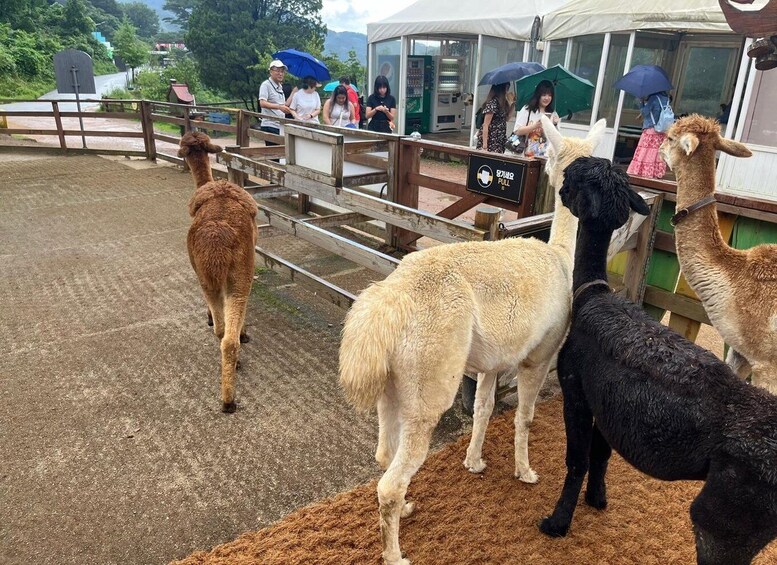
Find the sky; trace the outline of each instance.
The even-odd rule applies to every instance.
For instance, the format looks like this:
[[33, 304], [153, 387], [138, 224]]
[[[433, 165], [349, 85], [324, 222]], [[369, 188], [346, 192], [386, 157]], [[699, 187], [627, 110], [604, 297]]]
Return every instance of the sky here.
[[367, 23], [381, 20], [402, 10], [417, 0], [391, 0], [384, 2], [369, 0], [323, 0], [322, 18], [328, 29], [339, 32], [348, 31], [366, 34]]

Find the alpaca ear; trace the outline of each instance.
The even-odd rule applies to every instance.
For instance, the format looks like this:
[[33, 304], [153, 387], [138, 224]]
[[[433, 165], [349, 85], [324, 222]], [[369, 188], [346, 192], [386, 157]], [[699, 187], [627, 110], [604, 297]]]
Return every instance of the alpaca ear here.
[[544, 135], [557, 152], [563, 147], [563, 138], [560, 133], [553, 124], [549, 118], [543, 114], [540, 118], [542, 125]]
[[733, 156], [742, 158], [751, 157], [753, 152], [743, 144], [726, 138], [720, 137], [715, 144], [715, 148]]
[[650, 213], [650, 209], [643, 199], [639, 194], [632, 190], [628, 188], [629, 200], [630, 208], [639, 214], [646, 216]]
[[687, 155], [691, 155], [697, 148], [699, 144], [699, 140], [697, 136], [691, 133], [685, 133], [680, 136], [678, 141], [681, 148]]
[[210, 153], [220, 153], [224, 150], [223, 149], [222, 147], [211, 143], [208, 143], [206, 147], [207, 152]]
[[586, 136], [586, 140], [592, 143], [593, 148], [596, 148], [602, 137], [605, 131], [606, 127], [606, 119], [602, 119], [597, 121]]

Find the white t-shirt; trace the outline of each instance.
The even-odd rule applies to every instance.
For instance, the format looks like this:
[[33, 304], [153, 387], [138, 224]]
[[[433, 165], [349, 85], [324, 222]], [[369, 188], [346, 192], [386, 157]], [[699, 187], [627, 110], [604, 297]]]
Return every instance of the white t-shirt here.
[[538, 111], [533, 112], [529, 112], [528, 106], [525, 106], [518, 111], [517, 111], [515, 123], [514, 127], [514, 131], [520, 128], [525, 127], [529, 123], [540, 120], [542, 113]]
[[299, 90], [294, 94], [289, 108], [296, 112], [300, 120], [307, 122], [318, 123], [318, 117], [308, 117], [308, 115], [321, 108], [321, 102], [319, 94], [315, 90], [309, 93], [303, 90]]

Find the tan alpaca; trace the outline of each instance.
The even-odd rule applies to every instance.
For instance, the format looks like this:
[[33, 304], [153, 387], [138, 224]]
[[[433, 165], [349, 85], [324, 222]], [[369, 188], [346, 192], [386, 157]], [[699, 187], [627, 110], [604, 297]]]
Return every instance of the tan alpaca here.
[[223, 148], [212, 144], [206, 133], [194, 132], [185, 135], [181, 140], [178, 155], [185, 158], [190, 167], [197, 187], [189, 202], [189, 211], [193, 221], [188, 233], [187, 244], [190, 261], [197, 275], [208, 306], [208, 317], [220, 342], [221, 354], [221, 389], [222, 411], [230, 413], [235, 411], [235, 375], [240, 343], [249, 341], [244, 329], [245, 315], [254, 275], [257, 204], [245, 190], [227, 181], [213, 179], [208, 154], [221, 152]]
[[[689, 213], [675, 225], [676, 247], [681, 268], [690, 285], [702, 302], [711, 322], [731, 348], [726, 360], [742, 378], [752, 372], [753, 383], [777, 395], [777, 245], [761, 245], [745, 250], [732, 249], [722, 238], [718, 224], [716, 206], [712, 203]], [[742, 144], [721, 137], [719, 123], [697, 114], [679, 120], [673, 125], [661, 147], [661, 155], [677, 176], [677, 211], [682, 210], [715, 193], [715, 150], [739, 157], [751, 157], [751, 151]]]
[[586, 139], [563, 138], [545, 117], [542, 123], [551, 145], [546, 169], [556, 193], [556, 208], [549, 244], [531, 238], [443, 245], [411, 254], [383, 281], [373, 284], [360, 295], [347, 315], [340, 351], [340, 381], [350, 402], [365, 411], [378, 404], [379, 434], [376, 459], [385, 472], [378, 485], [383, 558], [390, 565], [409, 563], [401, 557], [399, 542], [399, 519], [412, 513], [414, 506], [404, 500], [410, 480], [426, 458], [432, 433], [442, 414], [451, 406], [464, 372], [481, 373], [477, 386], [472, 437], [464, 464], [472, 473], [486, 468], [481, 456], [484, 435], [493, 406], [497, 372], [517, 370], [519, 402], [515, 417], [515, 476], [529, 484], [538, 480], [528, 461], [528, 430], [533, 418], [535, 400], [552, 361], [566, 333], [570, 316], [572, 267], [578, 220], [562, 205], [557, 192], [563, 181], [563, 169], [577, 157], [590, 155], [604, 130], [605, 120], [598, 121]]

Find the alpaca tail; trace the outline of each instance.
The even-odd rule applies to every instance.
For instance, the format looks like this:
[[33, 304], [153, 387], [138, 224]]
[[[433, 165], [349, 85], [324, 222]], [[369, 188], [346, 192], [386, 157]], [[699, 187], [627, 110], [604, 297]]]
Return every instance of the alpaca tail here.
[[363, 292], [353, 305], [346, 318], [339, 355], [340, 383], [349, 401], [358, 410], [367, 412], [376, 404], [378, 399], [385, 389], [389, 377], [390, 360], [403, 336], [406, 327], [413, 316], [414, 304], [406, 294], [398, 291], [385, 281], [374, 284]]
[[197, 188], [213, 180], [210, 162], [208, 156], [209, 153], [219, 153], [223, 151], [222, 147], [211, 143], [210, 138], [205, 134], [201, 132], [189, 132], [181, 138], [178, 156], [186, 159], [192, 172]]

